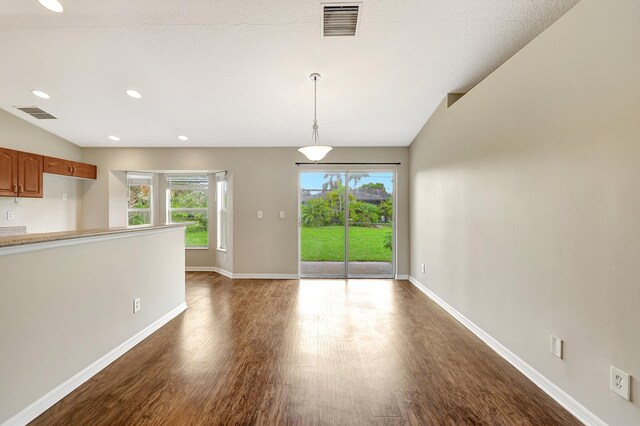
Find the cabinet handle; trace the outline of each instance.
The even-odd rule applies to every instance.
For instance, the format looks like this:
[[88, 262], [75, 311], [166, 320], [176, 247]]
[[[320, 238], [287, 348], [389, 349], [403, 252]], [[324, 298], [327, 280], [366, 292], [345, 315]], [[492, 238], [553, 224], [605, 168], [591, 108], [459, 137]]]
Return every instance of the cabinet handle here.
[[19, 185], [15, 184], [13, 186], [13, 191], [14, 193], [18, 193], [18, 186]]
[[22, 193], [23, 191], [23, 185], [18, 185], [18, 194]]
[[68, 165], [69, 173], [72, 174], [73, 174], [73, 167], [70, 165]]
[[77, 171], [77, 167], [73, 166], [73, 174], [75, 175]]

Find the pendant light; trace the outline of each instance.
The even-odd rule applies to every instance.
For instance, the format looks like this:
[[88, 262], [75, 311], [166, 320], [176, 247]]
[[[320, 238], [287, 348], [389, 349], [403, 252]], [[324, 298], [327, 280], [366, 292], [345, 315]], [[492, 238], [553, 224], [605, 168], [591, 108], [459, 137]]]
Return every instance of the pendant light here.
[[319, 137], [317, 119], [316, 115], [317, 113], [317, 82], [321, 76], [317, 73], [313, 73], [310, 77], [314, 84], [314, 115], [312, 137], [312, 145], [306, 146], [298, 149], [298, 151], [305, 155], [310, 161], [316, 162], [322, 160], [330, 150], [334, 149], [329, 146], [319, 145]]

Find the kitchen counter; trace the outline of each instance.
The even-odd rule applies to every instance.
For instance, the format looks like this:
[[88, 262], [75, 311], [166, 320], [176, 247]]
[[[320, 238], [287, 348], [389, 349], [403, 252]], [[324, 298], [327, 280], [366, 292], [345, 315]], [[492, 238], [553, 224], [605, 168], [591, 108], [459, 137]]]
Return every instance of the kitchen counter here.
[[130, 228], [123, 227], [94, 229], [70, 231], [48, 233], [26, 234], [0, 237], [0, 249], [12, 247], [72, 240], [125, 234], [151, 232], [166, 229], [180, 227], [185, 227], [189, 223], [172, 224]]

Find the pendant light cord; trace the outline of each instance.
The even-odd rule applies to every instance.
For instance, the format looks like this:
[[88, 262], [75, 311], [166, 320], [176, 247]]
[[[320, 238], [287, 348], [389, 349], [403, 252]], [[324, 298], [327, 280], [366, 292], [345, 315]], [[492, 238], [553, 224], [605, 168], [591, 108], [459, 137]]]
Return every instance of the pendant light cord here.
[[312, 140], [314, 144], [314, 145], [318, 145], [319, 139], [319, 135], [317, 121], [317, 81], [318, 77], [314, 76], [314, 119], [313, 123]]
[[316, 115], [317, 111], [317, 78], [314, 78], [314, 123], [317, 123], [317, 119]]

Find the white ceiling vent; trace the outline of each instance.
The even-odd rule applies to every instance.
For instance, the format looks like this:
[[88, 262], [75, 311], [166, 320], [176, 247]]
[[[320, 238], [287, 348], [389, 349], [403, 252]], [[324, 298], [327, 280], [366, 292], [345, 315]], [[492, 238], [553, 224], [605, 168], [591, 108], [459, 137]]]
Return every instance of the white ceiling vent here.
[[15, 107], [18, 109], [28, 114], [37, 119], [56, 119], [58, 118], [37, 107]]
[[361, 6], [359, 3], [324, 3], [322, 6], [322, 21], [323, 25], [322, 32], [323, 37], [354, 37], [356, 34]]

